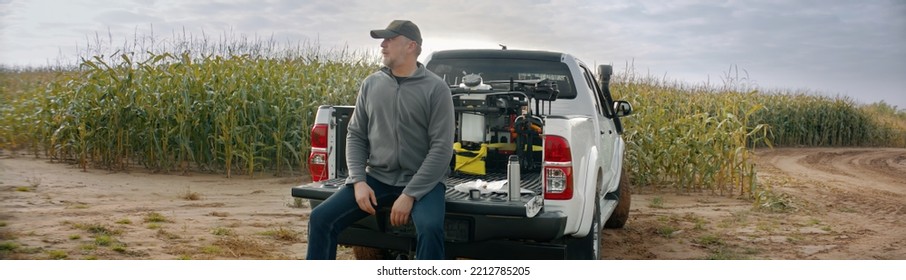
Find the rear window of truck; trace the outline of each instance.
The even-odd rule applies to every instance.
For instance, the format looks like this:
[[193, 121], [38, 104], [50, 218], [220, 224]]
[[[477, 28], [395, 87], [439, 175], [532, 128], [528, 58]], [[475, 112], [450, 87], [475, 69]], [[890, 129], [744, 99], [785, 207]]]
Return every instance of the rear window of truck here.
[[576, 95], [575, 87], [567, 65], [563, 63], [552, 61], [547, 61], [516, 59], [500, 59], [493, 58], [489, 59], [433, 59], [426, 65], [427, 69], [441, 77], [448, 85], [458, 85], [466, 74], [479, 74], [487, 85], [493, 81], [494, 90], [509, 90], [505, 81], [514, 80], [525, 80], [548, 79], [556, 82], [560, 92], [558, 99], [574, 99]]

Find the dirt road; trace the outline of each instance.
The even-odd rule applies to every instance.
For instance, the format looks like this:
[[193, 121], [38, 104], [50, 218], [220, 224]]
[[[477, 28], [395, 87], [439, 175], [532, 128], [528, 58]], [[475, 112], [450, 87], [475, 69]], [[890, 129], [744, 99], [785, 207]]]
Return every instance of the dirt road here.
[[767, 205], [756, 205], [752, 202], [704, 194], [677, 194], [653, 193], [642, 188], [633, 197], [633, 208], [626, 229], [605, 231], [604, 246], [614, 250], [604, 251], [604, 257], [610, 259], [887, 259], [906, 260], [906, 149], [820, 148], [785, 148], [757, 151], [758, 177], [760, 185], [772, 187], [774, 194]]
[[[18, 155], [14, 157], [0, 153], [0, 259], [303, 259], [307, 246], [305, 232], [309, 209], [307, 203], [300, 204], [289, 195], [289, 188], [301, 182], [302, 177], [225, 178], [221, 175], [202, 174], [180, 175], [151, 174], [137, 168], [129, 172], [82, 171], [74, 166]], [[757, 207], [750, 201], [707, 194], [677, 194], [637, 187], [633, 196], [633, 207], [626, 229], [604, 231], [604, 259], [906, 259], [906, 149], [835, 148], [831, 149], [779, 149], [758, 151], [759, 183], [774, 188], [769, 207]], [[338, 258], [351, 259], [350, 249], [342, 248]]]

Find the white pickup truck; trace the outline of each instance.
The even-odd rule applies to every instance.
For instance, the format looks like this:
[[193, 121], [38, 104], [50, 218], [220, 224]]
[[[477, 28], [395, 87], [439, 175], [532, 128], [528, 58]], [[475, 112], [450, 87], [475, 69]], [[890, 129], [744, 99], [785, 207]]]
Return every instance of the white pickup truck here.
[[[450, 83], [456, 118], [454, 154], [450, 164], [451, 176], [447, 179], [445, 228], [447, 257], [479, 259], [599, 259], [602, 227], [621, 228], [628, 218], [630, 194], [623, 170], [624, 143], [620, 118], [631, 114], [632, 106], [624, 101], [614, 101], [608, 88], [612, 69], [609, 65], [598, 66], [598, 79], [583, 62], [568, 54], [543, 51], [499, 50], [450, 50], [432, 53], [425, 61], [425, 67]], [[313, 182], [292, 188], [292, 197], [308, 199], [313, 208], [334, 193], [346, 177], [345, 149], [346, 127], [354, 106], [321, 105], [311, 132], [312, 146], [309, 162]], [[388, 207], [358, 222], [340, 234], [338, 243], [353, 246], [356, 258], [410, 258], [415, 247], [413, 226], [394, 227], [390, 225]]]

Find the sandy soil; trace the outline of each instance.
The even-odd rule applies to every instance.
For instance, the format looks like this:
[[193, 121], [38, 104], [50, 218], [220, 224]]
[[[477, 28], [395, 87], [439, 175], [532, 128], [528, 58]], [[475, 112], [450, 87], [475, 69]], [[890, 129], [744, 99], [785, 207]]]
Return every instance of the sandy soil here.
[[[243, 177], [228, 179], [221, 175], [203, 174], [178, 175], [154, 174], [136, 168], [127, 172], [110, 172], [98, 169], [83, 171], [75, 166], [7, 153], [0, 155], [0, 259], [303, 259], [307, 246], [305, 234], [309, 206], [290, 197], [290, 187], [304, 181], [303, 177], [275, 177], [265, 174], [253, 179]], [[906, 259], [906, 149], [810, 148], [758, 150], [759, 183], [774, 189], [766, 207], [750, 201], [704, 193], [673, 193], [641, 187], [635, 187], [630, 219], [624, 229], [604, 230], [604, 259]], [[340, 248], [339, 259], [352, 259], [350, 248]]]
[[786, 148], [757, 151], [758, 180], [761, 185], [771, 187], [774, 194], [767, 205], [707, 194], [667, 194], [638, 188], [634, 194], [630, 219], [625, 229], [606, 230], [603, 239], [606, 259], [891, 259], [906, 260], [906, 149], [820, 148]]

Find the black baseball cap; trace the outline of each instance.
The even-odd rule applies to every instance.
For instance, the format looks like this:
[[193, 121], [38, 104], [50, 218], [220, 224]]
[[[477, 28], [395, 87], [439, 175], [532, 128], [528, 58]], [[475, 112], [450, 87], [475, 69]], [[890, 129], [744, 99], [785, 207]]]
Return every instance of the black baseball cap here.
[[387, 27], [386, 29], [376, 30], [372, 30], [370, 33], [372, 37], [376, 39], [381, 38], [392, 38], [401, 35], [406, 37], [420, 45], [422, 44], [422, 39], [419, 28], [415, 24], [408, 20], [393, 20]]

